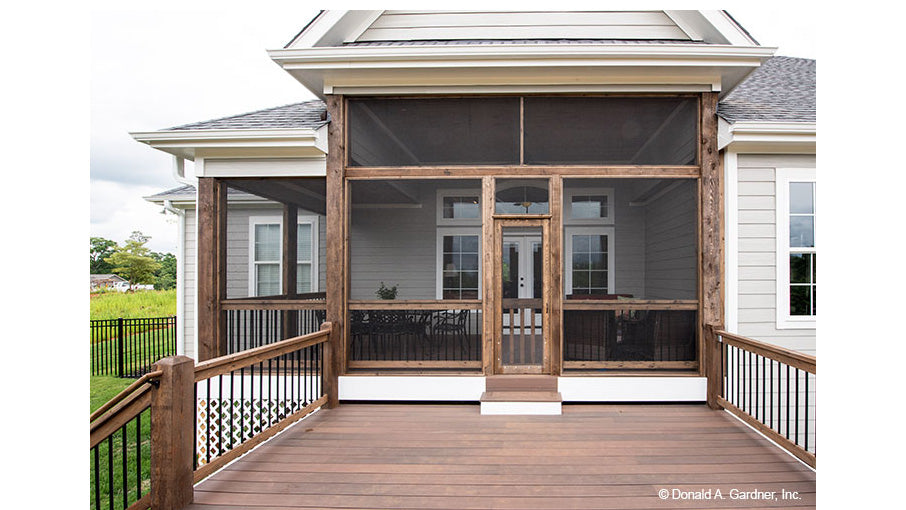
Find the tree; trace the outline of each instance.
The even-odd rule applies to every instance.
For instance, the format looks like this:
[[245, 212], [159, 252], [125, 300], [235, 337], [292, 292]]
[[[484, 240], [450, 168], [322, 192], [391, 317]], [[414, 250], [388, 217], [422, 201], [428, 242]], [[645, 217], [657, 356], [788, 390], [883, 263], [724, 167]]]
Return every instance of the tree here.
[[106, 259], [112, 255], [117, 246], [116, 242], [100, 237], [90, 237], [90, 274], [111, 274], [113, 267]]
[[145, 245], [150, 238], [139, 231], [134, 231], [128, 240], [126, 240], [123, 246], [118, 246], [113, 253], [105, 260], [113, 266], [112, 271], [129, 281], [130, 286], [137, 284], [154, 284], [155, 274], [160, 268], [161, 264], [151, 256], [151, 251]]
[[168, 253], [151, 252], [151, 257], [161, 265], [155, 276], [155, 289], [160, 290], [167, 290], [175, 288], [177, 275], [177, 261], [175, 255]]

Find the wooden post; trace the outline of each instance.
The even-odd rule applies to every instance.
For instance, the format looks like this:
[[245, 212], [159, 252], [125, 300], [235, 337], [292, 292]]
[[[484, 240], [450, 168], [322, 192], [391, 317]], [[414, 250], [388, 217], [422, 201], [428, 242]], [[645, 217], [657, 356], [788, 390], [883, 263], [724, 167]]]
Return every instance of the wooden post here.
[[716, 408], [716, 401], [712, 404], [710, 395], [711, 389], [718, 386], [719, 369], [714, 365], [720, 361], [713, 353], [713, 342], [709, 335], [710, 325], [723, 325], [723, 231], [722, 226], [723, 206], [722, 174], [717, 141], [718, 124], [716, 115], [718, 98], [718, 93], [703, 93], [701, 108], [701, 133], [700, 156], [701, 169], [700, 190], [701, 237], [700, 241], [701, 271], [700, 289], [701, 299], [701, 332], [702, 374], [708, 377], [709, 397], [709, 405]]
[[704, 328], [705, 344], [705, 355], [707, 370], [707, 405], [713, 409], [723, 409], [718, 400], [718, 398], [721, 394], [723, 372], [721, 368], [721, 351], [714, 325], [707, 324]]
[[[282, 275], [282, 293], [288, 298], [294, 298], [297, 294], [297, 279], [298, 211], [297, 207], [285, 203], [283, 209]], [[286, 310], [283, 314], [283, 339], [298, 336], [297, 319], [299, 311], [293, 310]]]
[[338, 406], [338, 377], [342, 368], [341, 357], [345, 340], [347, 264], [346, 237], [347, 215], [345, 172], [345, 115], [344, 98], [340, 95], [328, 95], [326, 99], [330, 123], [328, 127], [328, 151], [326, 168], [326, 318], [332, 325], [325, 362], [325, 391], [328, 397], [327, 407], [332, 408]]
[[159, 379], [159, 384], [151, 390], [151, 440], [150, 444], [151, 466], [150, 471], [151, 493], [151, 508], [158, 510], [179, 510], [192, 503], [194, 496], [193, 471], [195, 411], [194, 390], [194, 361], [186, 356], [175, 356], [159, 360], [154, 368], [163, 372]]
[[495, 285], [499, 285], [499, 280], [495, 280], [495, 258], [501, 255], [495, 252], [494, 231], [495, 227], [493, 216], [495, 204], [495, 181], [493, 177], [485, 176], [482, 180], [482, 195], [481, 199], [482, 217], [482, 240], [481, 244], [482, 258], [482, 338], [483, 342], [482, 351], [482, 370], [484, 375], [493, 375], [496, 364], [494, 358], [495, 354], [494, 341], [497, 333], [495, 329], [496, 320], [495, 315], [499, 313], [495, 298]]
[[563, 279], [563, 180], [561, 175], [555, 175], [550, 178], [550, 196], [549, 201], [551, 218], [550, 223], [550, 237], [548, 244], [550, 251], [550, 267], [548, 272], [550, 293], [549, 297], [551, 309], [550, 317], [551, 347], [551, 374], [557, 376], [561, 375], [563, 354], [562, 301], [564, 296]]
[[226, 187], [217, 178], [201, 177], [198, 181], [198, 204], [197, 249], [198, 255], [197, 276], [198, 310], [197, 324], [198, 330], [198, 345], [197, 360], [204, 361], [226, 353], [225, 336], [225, 324], [221, 303], [226, 297], [226, 228], [227, 218]]

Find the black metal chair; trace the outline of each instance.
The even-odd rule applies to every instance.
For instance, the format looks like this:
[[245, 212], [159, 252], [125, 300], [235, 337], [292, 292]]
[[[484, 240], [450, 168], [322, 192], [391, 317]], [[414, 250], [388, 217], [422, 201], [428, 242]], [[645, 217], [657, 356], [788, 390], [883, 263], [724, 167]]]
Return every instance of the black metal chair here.
[[470, 310], [465, 309], [455, 312], [445, 311], [437, 313], [436, 318], [431, 327], [432, 337], [441, 336], [444, 340], [444, 345], [449, 336], [459, 339], [460, 343], [461, 355], [465, 357], [470, 355], [471, 348], [467, 345], [469, 341], [467, 331], [467, 322]]

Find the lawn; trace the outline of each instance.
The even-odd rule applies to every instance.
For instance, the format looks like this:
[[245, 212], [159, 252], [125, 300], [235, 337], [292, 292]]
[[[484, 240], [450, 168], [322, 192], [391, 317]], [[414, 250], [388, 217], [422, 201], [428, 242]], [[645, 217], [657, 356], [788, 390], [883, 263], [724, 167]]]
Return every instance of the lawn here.
[[130, 318], [142, 318], [171, 316], [176, 314], [176, 290], [161, 291], [147, 290], [126, 293], [110, 292], [91, 294], [90, 303], [90, 319], [94, 320], [105, 319]]

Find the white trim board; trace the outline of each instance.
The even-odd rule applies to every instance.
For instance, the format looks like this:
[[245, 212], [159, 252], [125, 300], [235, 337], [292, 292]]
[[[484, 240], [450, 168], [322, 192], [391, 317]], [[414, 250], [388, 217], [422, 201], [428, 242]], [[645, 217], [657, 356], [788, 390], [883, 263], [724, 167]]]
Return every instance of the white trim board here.
[[564, 402], [699, 402], [706, 401], [707, 377], [647, 377], [643, 376], [607, 377], [559, 377], [558, 388]]
[[478, 401], [485, 390], [485, 376], [339, 376], [339, 400], [348, 400], [433, 401]]
[[[704, 402], [706, 398], [707, 379], [703, 377], [639, 376], [587, 377], [559, 377], [558, 387], [564, 402]], [[485, 376], [350, 376], [339, 376], [339, 400], [408, 401], [479, 401], [485, 389]]]

